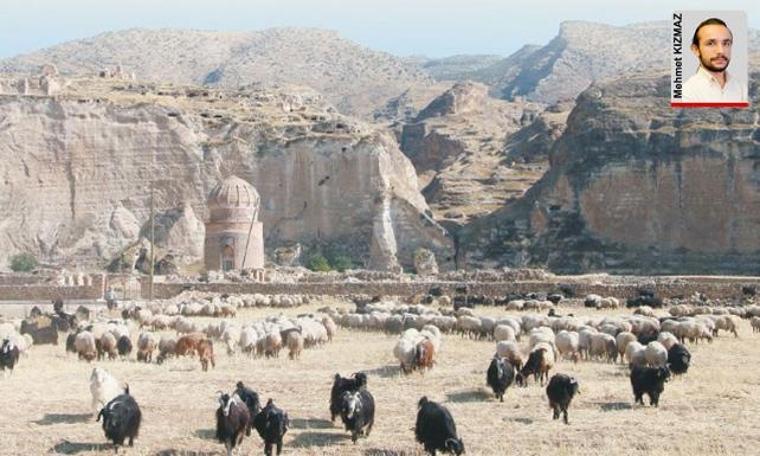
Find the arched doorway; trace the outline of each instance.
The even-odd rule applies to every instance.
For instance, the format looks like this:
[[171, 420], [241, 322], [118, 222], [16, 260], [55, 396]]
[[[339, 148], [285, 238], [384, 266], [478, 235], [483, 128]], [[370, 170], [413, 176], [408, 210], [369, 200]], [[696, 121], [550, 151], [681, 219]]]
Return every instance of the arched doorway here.
[[221, 262], [223, 271], [229, 271], [235, 269], [235, 260], [234, 249], [229, 245], [224, 245], [222, 252], [222, 260]]

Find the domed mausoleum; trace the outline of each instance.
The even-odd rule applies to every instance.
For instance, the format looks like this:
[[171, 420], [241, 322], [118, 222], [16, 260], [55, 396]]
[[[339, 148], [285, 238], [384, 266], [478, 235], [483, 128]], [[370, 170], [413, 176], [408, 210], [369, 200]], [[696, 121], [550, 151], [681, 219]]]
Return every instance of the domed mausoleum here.
[[211, 191], [207, 201], [210, 217], [206, 224], [205, 245], [204, 252], [206, 270], [264, 269], [263, 225], [258, 219], [260, 204], [260, 196], [253, 186], [239, 177], [231, 176], [226, 178]]

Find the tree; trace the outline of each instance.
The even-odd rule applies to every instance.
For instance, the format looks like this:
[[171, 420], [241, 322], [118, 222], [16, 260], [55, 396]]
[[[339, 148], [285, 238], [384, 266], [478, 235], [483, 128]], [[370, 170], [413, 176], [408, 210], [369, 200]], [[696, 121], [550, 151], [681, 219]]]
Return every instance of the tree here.
[[37, 267], [38, 263], [34, 255], [30, 253], [20, 253], [10, 257], [10, 267], [12, 271], [17, 272], [29, 272], [33, 270]]

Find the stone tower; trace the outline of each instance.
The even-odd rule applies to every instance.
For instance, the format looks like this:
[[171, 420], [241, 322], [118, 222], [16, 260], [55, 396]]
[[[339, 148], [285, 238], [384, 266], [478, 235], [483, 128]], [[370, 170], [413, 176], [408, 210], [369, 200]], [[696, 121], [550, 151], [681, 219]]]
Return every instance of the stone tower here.
[[204, 258], [206, 270], [260, 269], [264, 268], [263, 225], [258, 219], [260, 204], [259, 194], [251, 184], [236, 176], [229, 176], [214, 188], [210, 193], [207, 201], [210, 217], [206, 224]]

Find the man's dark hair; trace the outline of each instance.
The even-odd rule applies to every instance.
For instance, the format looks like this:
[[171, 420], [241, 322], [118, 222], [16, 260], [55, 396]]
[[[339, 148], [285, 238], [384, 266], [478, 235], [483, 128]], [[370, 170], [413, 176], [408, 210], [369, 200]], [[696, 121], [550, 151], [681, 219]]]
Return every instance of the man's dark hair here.
[[721, 25], [727, 28], [731, 32], [727, 25], [723, 20], [716, 18], [709, 18], [700, 23], [697, 27], [694, 33], [692, 41], [692, 45], [699, 47], [698, 33], [701, 28], [708, 25]]

